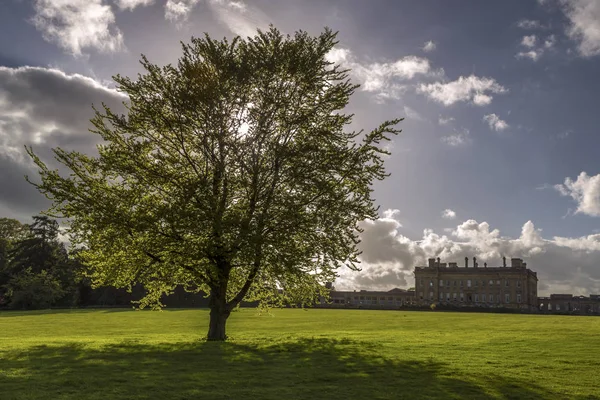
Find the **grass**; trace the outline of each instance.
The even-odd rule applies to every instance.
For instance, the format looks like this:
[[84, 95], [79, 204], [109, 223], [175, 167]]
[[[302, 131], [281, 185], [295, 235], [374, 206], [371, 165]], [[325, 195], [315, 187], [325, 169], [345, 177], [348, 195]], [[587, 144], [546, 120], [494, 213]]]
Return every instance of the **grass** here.
[[600, 399], [600, 318], [583, 317], [460, 313], [350, 310], [274, 310], [271, 315], [260, 315], [253, 309], [244, 309], [230, 316], [228, 331], [233, 340], [226, 343], [203, 342], [199, 339], [207, 330], [208, 311], [196, 309], [166, 311], [92, 310], [27, 312], [0, 312], [0, 399], [383, 399]]

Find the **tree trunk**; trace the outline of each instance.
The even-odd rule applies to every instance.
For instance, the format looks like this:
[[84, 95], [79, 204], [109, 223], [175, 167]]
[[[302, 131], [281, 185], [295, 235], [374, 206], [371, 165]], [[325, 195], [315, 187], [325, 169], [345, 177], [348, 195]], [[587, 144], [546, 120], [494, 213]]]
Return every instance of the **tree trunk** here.
[[226, 334], [226, 322], [230, 314], [230, 311], [227, 306], [225, 293], [220, 294], [221, 290], [211, 290], [210, 305], [210, 319], [207, 340], [212, 341], [225, 341], [227, 337]]

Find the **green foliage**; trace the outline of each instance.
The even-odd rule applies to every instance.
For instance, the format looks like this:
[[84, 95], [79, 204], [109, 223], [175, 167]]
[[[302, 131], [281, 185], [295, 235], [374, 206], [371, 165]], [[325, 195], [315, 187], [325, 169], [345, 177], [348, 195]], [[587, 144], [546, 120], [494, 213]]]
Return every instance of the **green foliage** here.
[[198, 329], [208, 323], [209, 313], [205, 310], [167, 310], [161, 313], [120, 310], [16, 312], [0, 312], [0, 398], [4, 400], [89, 399], [259, 399], [264, 400], [299, 399], [367, 399], [594, 400], [600, 391], [597, 333], [600, 329], [600, 318], [563, 316], [351, 310], [319, 310], [272, 309], [270, 316], [259, 316], [255, 310], [243, 308], [230, 317], [229, 323], [235, 332], [231, 343], [198, 342]]
[[18, 275], [12, 278], [6, 286], [10, 307], [17, 309], [41, 309], [49, 307], [61, 297], [64, 293], [59, 280], [48, 272], [44, 270], [38, 273], [33, 272], [31, 268], [27, 268]]
[[387, 121], [368, 134], [344, 131], [353, 117], [342, 113], [356, 87], [348, 79], [347, 71], [326, 61], [326, 55], [336, 43], [336, 34], [327, 29], [316, 38], [302, 31], [288, 37], [273, 28], [252, 38], [216, 41], [207, 35], [183, 46], [183, 55], [176, 66], [158, 67], [143, 57], [141, 62], [146, 72], [135, 80], [118, 75], [114, 77], [118, 90], [128, 95], [128, 115], [118, 115], [105, 107], [95, 113], [93, 133], [103, 140], [98, 157], [55, 148], [55, 158], [72, 172], [67, 178], [48, 168], [29, 148], [29, 153], [40, 169], [41, 183], [35, 185], [54, 202], [50, 214], [68, 219], [72, 243], [83, 246], [82, 258], [92, 269], [91, 278], [95, 284], [128, 287], [139, 281], [148, 292], [140, 306], [160, 305], [159, 298], [177, 285], [210, 293], [212, 305], [224, 319], [243, 298], [262, 300], [263, 305], [281, 299], [302, 304], [310, 303], [325, 293], [324, 282], [333, 281], [340, 266], [357, 267], [358, 222], [378, 216], [371, 197], [371, 184], [386, 177], [382, 157], [388, 153], [381, 144], [398, 131], [392, 127], [400, 120]]

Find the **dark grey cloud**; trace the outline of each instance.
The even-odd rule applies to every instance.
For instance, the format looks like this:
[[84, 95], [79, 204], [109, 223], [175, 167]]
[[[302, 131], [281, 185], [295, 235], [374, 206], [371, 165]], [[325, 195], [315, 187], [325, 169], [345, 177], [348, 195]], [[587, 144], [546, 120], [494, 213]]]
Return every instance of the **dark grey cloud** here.
[[92, 103], [99, 107], [104, 103], [116, 111], [123, 111], [122, 102], [127, 98], [115, 90], [107, 88], [93, 79], [80, 75], [68, 75], [56, 69], [29, 67], [14, 68], [0, 67], [0, 211], [13, 213], [18, 216], [35, 214], [47, 207], [48, 203], [34, 188], [25, 181], [24, 175], [35, 177], [36, 169], [24, 151], [24, 146], [32, 146], [37, 154], [45, 161], [52, 162], [52, 148], [58, 147], [92, 153], [99, 138], [87, 130], [92, 126], [89, 121], [93, 114]]

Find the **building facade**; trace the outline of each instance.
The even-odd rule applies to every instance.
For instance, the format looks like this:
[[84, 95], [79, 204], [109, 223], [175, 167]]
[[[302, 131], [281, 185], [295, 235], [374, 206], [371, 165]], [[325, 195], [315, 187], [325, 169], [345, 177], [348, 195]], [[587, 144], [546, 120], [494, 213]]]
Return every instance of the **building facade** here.
[[355, 291], [331, 291], [329, 300], [322, 299], [320, 306], [330, 308], [361, 308], [384, 309], [393, 309], [416, 305], [415, 291], [396, 288], [389, 291], [369, 291], [365, 290]]
[[447, 306], [460, 307], [506, 308], [534, 311], [538, 309], [537, 285], [538, 279], [536, 273], [527, 268], [527, 264], [518, 258], [512, 258], [510, 267], [506, 267], [506, 258], [503, 258], [503, 267], [489, 267], [486, 262], [482, 268], [474, 256], [473, 265], [469, 268], [469, 261], [466, 257], [464, 267], [459, 267], [457, 263], [452, 262], [447, 264], [432, 258], [428, 260], [428, 266], [416, 267], [414, 271], [416, 299], [417, 305], [439, 304]]
[[541, 312], [548, 313], [559, 313], [578, 314], [589, 315], [600, 314], [600, 295], [595, 295], [593, 294], [588, 297], [584, 296], [575, 296], [571, 294], [552, 294], [548, 297], [538, 297], [538, 308]]

